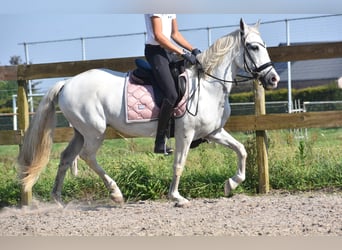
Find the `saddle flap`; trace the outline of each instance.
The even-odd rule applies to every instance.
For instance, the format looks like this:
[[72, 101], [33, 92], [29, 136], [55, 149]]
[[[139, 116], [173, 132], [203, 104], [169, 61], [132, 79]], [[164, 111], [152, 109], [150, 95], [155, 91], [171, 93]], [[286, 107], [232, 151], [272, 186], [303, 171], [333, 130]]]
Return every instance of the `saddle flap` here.
[[179, 74], [178, 81], [178, 87], [179, 99], [183, 98], [183, 95], [184, 97], [186, 91], [187, 79], [184, 73], [183, 72], [180, 76]]

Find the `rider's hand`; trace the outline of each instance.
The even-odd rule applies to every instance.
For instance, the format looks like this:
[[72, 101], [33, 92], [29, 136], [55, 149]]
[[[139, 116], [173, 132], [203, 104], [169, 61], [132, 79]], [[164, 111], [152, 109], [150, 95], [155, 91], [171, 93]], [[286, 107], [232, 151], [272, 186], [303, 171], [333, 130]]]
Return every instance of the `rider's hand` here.
[[186, 53], [182, 54], [182, 56], [185, 60], [189, 62], [193, 65], [195, 65], [197, 61], [196, 62], [196, 58], [195, 55], [189, 53]]
[[193, 55], [196, 57], [197, 55], [201, 53], [202, 52], [198, 49], [196, 48], [192, 50], [191, 53]]

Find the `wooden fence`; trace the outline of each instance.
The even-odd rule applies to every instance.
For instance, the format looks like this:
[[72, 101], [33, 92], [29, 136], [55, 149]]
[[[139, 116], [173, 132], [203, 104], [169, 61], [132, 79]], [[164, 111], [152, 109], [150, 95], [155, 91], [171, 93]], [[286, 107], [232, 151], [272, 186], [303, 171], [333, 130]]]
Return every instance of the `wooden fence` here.
[[[338, 127], [342, 127], [342, 111], [316, 112], [312, 112], [288, 114], [265, 114], [265, 96], [263, 88], [255, 81], [254, 86], [256, 111], [255, 115], [241, 116], [235, 116], [231, 117], [225, 127], [228, 131], [256, 131], [257, 153], [257, 159], [259, 174], [259, 192], [265, 193], [269, 192], [268, 161], [265, 142], [265, 131], [268, 130], [322, 127], [320, 128]], [[93, 68], [109, 68], [118, 71], [125, 72], [134, 68], [134, 58], [121, 58], [114, 59], [82, 61], [10, 66], [0, 66], [0, 80], [18, 80], [18, 124], [19, 130], [15, 131], [0, 131], [0, 145], [6, 145], [21, 144], [23, 136], [29, 124], [29, 118], [27, 96], [27, 80], [60, 77], [69, 77]], [[281, 47], [272, 47], [268, 49], [272, 61], [279, 62], [342, 57], [342, 42], [335, 42], [331, 43], [326, 43], [306, 45]], [[54, 142], [65, 142], [71, 139], [73, 132], [72, 128], [56, 128], [54, 138]], [[106, 139], [120, 138], [125, 135], [117, 133], [114, 129], [108, 128], [106, 132]], [[30, 204], [32, 197], [32, 192], [26, 193], [22, 192], [22, 204]]]

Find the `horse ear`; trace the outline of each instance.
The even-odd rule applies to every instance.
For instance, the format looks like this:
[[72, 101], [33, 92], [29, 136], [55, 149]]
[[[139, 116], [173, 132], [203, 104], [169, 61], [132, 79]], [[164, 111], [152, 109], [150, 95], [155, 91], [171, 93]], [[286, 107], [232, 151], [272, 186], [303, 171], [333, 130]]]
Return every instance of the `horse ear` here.
[[242, 17], [240, 20], [240, 32], [243, 37], [244, 33], [245, 35], [246, 25], [244, 21]]
[[255, 25], [256, 28], [259, 29], [261, 21], [260, 18]]

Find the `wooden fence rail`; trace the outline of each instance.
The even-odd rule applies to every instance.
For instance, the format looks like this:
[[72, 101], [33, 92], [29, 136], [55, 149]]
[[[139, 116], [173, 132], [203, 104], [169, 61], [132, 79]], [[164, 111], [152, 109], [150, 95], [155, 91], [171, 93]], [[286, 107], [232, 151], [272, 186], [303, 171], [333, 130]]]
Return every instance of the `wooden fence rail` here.
[[[233, 132], [256, 131], [288, 129], [309, 128], [331, 128], [342, 127], [342, 111], [327, 111], [325, 112], [310, 112], [287, 114], [250, 115], [236, 116], [231, 116], [225, 126], [225, 130]], [[21, 130], [9, 130], [7, 131], [0, 131], [0, 145], [17, 145], [21, 144], [23, 133]], [[73, 129], [69, 127], [59, 127], [55, 129], [54, 142], [67, 142], [73, 137]], [[124, 137], [129, 138], [131, 136], [117, 133], [114, 129], [108, 127], [106, 133], [106, 139], [116, 139]]]
[[[105, 59], [84, 61], [64, 62], [41, 64], [35, 64], [11, 66], [0, 66], [0, 80], [27, 80], [62, 77], [70, 77], [89, 69], [98, 68], [108, 68], [124, 72], [134, 68], [134, 59], [143, 57], [129, 57], [127, 58]], [[267, 49], [273, 62], [279, 62], [316, 59], [329, 58], [335, 58], [342, 57], [342, 42], [333, 42], [331, 43], [326, 43], [306, 45], [287, 46], [279, 47], [271, 47]]]
[[[89, 69], [96, 68], [107, 68], [123, 72], [133, 69], [135, 67], [134, 62], [134, 58], [106, 59], [101, 60], [81, 61], [40, 64], [9, 66], [0, 66], [0, 80], [18, 80], [18, 107], [19, 131], [0, 131], [0, 145], [21, 144], [24, 133], [28, 127], [29, 119], [27, 97], [26, 92], [27, 84], [27, 80], [73, 76]], [[258, 159], [262, 159], [258, 162], [259, 174], [259, 191], [266, 193], [269, 189], [268, 184], [268, 180], [267, 159], [267, 151], [260, 149], [264, 147], [262, 137], [266, 130], [297, 128], [324, 127], [342, 127], [342, 111], [318, 112], [313, 112], [290, 114], [274, 114], [268, 115], [263, 112], [264, 93], [260, 92], [256, 94], [256, 106], [260, 105], [256, 111], [256, 115], [240, 116], [235, 116], [231, 117], [225, 127], [228, 131], [256, 131], [257, 137], [261, 135], [260, 146], [258, 143]], [[342, 57], [342, 42], [326, 43], [295, 46], [273, 47], [268, 49], [270, 56], [274, 62], [278, 62]], [[72, 128], [56, 128], [54, 142], [64, 142], [69, 140], [72, 136]], [[106, 139], [119, 138], [126, 135], [119, 135], [114, 129], [108, 128], [106, 134]], [[22, 193], [22, 204], [30, 204], [32, 197], [32, 192]], [[259, 91], [256, 86], [256, 92]]]

